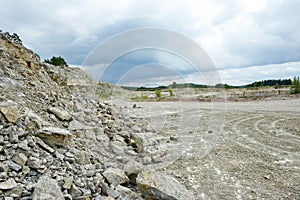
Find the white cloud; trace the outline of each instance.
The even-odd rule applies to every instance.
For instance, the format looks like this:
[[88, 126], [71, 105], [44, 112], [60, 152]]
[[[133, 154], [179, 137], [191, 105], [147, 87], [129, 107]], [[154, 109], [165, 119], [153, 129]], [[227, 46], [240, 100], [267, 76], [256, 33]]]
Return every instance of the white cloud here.
[[[89, 52], [105, 39], [119, 32], [134, 28], [152, 27], [167, 28], [184, 34], [198, 43], [207, 53], [219, 69], [227, 69], [237, 76], [227, 79], [237, 83], [242, 81], [239, 77], [249, 77], [249, 72], [242, 69], [240, 71], [229, 69], [235, 67], [260, 66], [256, 68], [262, 71], [260, 78], [265, 79], [275, 74], [282, 78], [296, 74], [289, 68], [285, 68], [280, 72], [264, 71], [269, 67], [262, 67], [273, 63], [284, 63], [300, 61], [300, 28], [299, 24], [300, 18], [299, 12], [300, 6], [300, 0], [262, 0], [242, 1], [230, 0], [226, 1], [218, 0], [194, 0], [186, 1], [176, 0], [172, 1], [150, 0], [141, 1], [137, 0], [114, 0], [104, 1], [88, 0], [83, 2], [78, 0], [57, 2], [49, 0], [41, 1], [36, 0], [20, 1], [2, 0], [0, 10], [0, 17], [3, 31], [17, 32], [25, 44], [41, 55], [42, 58], [48, 58], [54, 55], [62, 55], [70, 63], [80, 65]], [[160, 56], [161, 62], [172, 65], [172, 61], [167, 57]], [[184, 70], [189, 68], [185, 66], [177, 63], [178, 69]]]
[[274, 64], [262, 66], [254, 66], [245, 68], [229, 69], [219, 70], [219, 73], [222, 78], [224, 83], [227, 83], [233, 85], [243, 85], [251, 83], [257, 81], [271, 79], [281, 79], [292, 78], [295, 76], [299, 76], [300, 72], [300, 62], [291, 62], [293, 63]]

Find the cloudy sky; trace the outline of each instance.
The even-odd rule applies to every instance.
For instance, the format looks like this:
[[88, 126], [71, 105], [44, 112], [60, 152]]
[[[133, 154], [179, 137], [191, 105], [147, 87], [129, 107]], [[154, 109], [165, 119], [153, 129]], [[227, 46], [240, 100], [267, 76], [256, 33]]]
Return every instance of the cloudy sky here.
[[[268, 79], [289, 78], [300, 75], [300, 0], [209, 0], [192, 0], [188, 1], [178, 0], [167, 1], [161, 0], [88, 0], [84, 1], [74, 0], [64, 1], [42, 0], [2, 0], [0, 8], [0, 30], [18, 33], [26, 46], [32, 49], [40, 55], [42, 59], [58, 56], [63, 56], [70, 65], [81, 67], [96, 79], [127, 85], [154, 85], [169, 84], [174, 81], [179, 82], [212, 83], [222, 82], [237, 85], [249, 83], [257, 80]], [[160, 38], [155, 48], [140, 48], [133, 51], [121, 52], [112, 60], [95, 59], [118, 49], [118, 44], [114, 43], [114, 48], [107, 47], [107, 52], [100, 51], [99, 47], [108, 40], [133, 29], [141, 29], [149, 27], [172, 31], [174, 37]], [[210, 70], [192, 65], [195, 63], [185, 57], [190, 52], [198, 54], [200, 59], [210, 59], [215, 68], [210, 66]], [[159, 44], [163, 44], [170, 40], [182, 49], [180, 53], [160, 48]], [[199, 52], [193, 45], [180, 43], [178, 35], [185, 37], [201, 47], [203, 52]], [[136, 37], [127, 38], [126, 46], [136, 42]], [[150, 42], [151, 34], [144, 38]], [[219, 80], [214, 77], [219, 74]], [[89, 62], [92, 58], [94, 62]]]

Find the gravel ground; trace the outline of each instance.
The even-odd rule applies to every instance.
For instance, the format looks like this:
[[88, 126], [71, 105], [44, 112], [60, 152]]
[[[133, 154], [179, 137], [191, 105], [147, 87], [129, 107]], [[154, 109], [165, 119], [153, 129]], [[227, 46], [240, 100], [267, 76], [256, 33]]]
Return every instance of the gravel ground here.
[[263, 101], [215, 103], [193, 102], [136, 102], [137, 108], [132, 110], [133, 102], [126, 103], [129, 114], [141, 117], [150, 122], [151, 127], [161, 135], [162, 140], [167, 141], [168, 154], [164, 157], [162, 162], [150, 166], [157, 171], [163, 171], [175, 177], [194, 193], [195, 199], [300, 199], [300, 99], [291, 99], [289, 100], [267, 100]]

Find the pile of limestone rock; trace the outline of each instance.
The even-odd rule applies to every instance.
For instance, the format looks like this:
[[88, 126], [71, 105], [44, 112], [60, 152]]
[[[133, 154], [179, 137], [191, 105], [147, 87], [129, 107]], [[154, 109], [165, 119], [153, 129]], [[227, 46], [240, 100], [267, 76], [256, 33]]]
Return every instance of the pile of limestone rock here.
[[60, 67], [40, 62], [39, 56], [20, 44], [15, 44], [0, 33], [0, 199], [90, 199], [191, 199], [190, 193], [173, 178], [159, 172], [149, 171], [149, 165], [154, 162], [161, 162], [161, 157], [168, 151], [157, 144], [157, 135], [144, 120], [126, 116], [121, 108], [111, 105], [98, 99], [96, 94], [102, 91], [100, 86], [78, 68]]

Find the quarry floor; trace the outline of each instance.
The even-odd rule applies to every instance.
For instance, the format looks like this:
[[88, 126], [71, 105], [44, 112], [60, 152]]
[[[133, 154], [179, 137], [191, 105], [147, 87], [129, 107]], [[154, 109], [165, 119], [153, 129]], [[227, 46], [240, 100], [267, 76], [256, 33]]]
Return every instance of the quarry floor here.
[[[291, 99], [287, 100], [271, 100], [244, 102], [217, 102], [213, 103], [203, 102], [186, 102], [182, 101], [172, 102], [112, 102], [127, 107], [130, 115], [138, 116], [148, 121], [150, 126], [167, 142], [168, 154], [158, 163], [150, 166], [151, 170], [162, 171], [173, 176], [186, 186], [188, 190], [192, 191], [195, 199], [300, 199], [300, 99]], [[136, 104], [137, 108], [132, 108], [132, 104]]]

